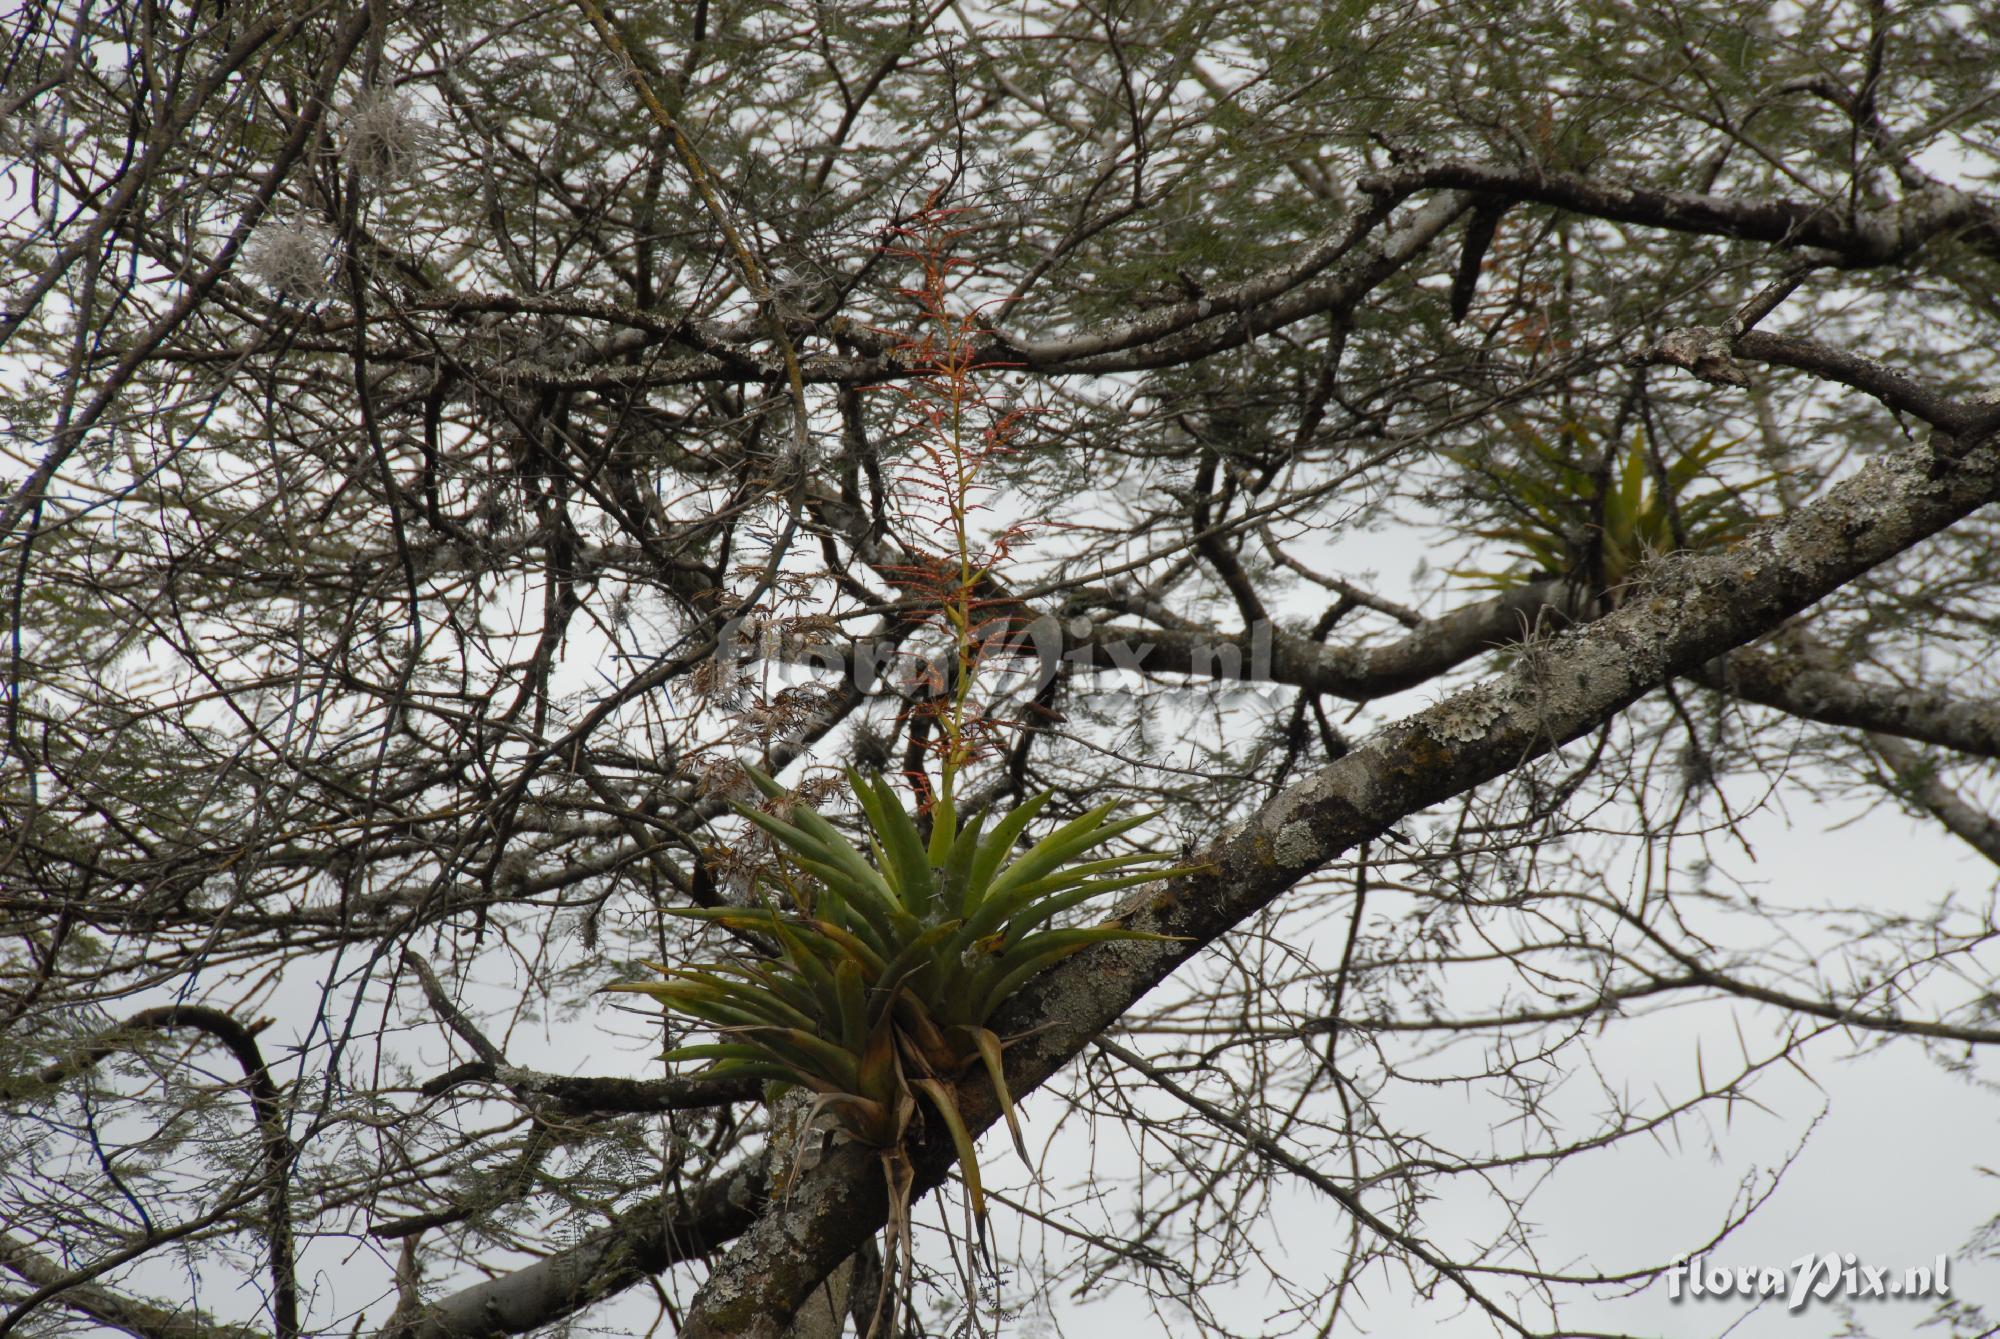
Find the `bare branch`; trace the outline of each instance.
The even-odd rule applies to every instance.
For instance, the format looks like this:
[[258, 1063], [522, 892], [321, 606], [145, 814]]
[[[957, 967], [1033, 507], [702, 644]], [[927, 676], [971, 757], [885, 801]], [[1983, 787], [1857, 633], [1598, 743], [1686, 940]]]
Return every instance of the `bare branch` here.
[[2000, 759], [2000, 704], [1955, 698], [1938, 690], [1867, 682], [1822, 661], [1778, 644], [1736, 651], [1695, 671], [1693, 676], [1714, 690], [1810, 720], [1921, 741], [1975, 756]]
[[1849, 214], [1833, 205], [1781, 199], [1703, 194], [1588, 179], [1565, 173], [1449, 160], [1362, 179], [1362, 190], [1396, 198], [1425, 188], [1465, 191], [1555, 206], [1584, 215], [1642, 226], [1755, 240], [1790, 247], [1816, 247], [1834, 253], [1851, 265], [1883, 265], [1895, 262], [1933, 238], [1972, 224], [1991, 224], [2000, 207], [1972, 195], [1943, 187], [1911, 196], [1895, 208]]

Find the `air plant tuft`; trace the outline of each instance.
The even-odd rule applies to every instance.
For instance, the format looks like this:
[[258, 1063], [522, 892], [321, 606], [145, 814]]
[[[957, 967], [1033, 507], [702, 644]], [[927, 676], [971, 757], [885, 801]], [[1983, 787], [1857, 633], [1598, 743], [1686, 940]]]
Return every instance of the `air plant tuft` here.
[[345, 134], [344, 156], [346, 161], [377, 186], [408, 177], [419, 164], [429, 132], [409, 94], [393, 87], [373, 86], [356, 95], [345, 107], [342, 118]]
[[267, 220], [252, 233], [245, 249], [242, 269], [253, 278], [265, 284], [280, 297], [300, 302], [311, 302], [330, 292], [335, 239], [322, 227], [303, 220]]

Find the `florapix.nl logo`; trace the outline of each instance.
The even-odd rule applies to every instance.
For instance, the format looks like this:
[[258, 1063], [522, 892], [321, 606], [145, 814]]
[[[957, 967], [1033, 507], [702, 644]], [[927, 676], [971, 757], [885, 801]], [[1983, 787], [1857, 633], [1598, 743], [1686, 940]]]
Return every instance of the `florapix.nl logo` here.
[[1707, 1257], [1699, 1254], [1671, 1265], [1666, 1272], [1669, 1300], [1712, 1297], [1719, 1299], [1784, 1297], [1787, 1310], [1798, 1311], [1814, 1300], [1908, 1297], [1937, 1298], [1949, 1297], [1949, 1257], [1938, 1254], [1931, 1263], [1898, 1269], [1865, 1265], [1852, 1253], [1829, 1252], [1804, 1254], [1786, 1266], [1725, 1266], [1709, 1263]]

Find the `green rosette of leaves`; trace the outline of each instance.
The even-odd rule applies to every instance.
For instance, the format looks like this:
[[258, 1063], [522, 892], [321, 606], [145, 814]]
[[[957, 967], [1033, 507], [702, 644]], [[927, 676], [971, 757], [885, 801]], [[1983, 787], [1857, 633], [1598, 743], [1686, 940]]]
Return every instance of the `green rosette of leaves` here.
[[[1114, 923], [1065, 927], [1058, 918], [1096, 898], [1177, 872], [1148, 852], [1092, 857], [1094, 851], [1145, 821], [1144, 816], [1113, 819], [1116, 802], [1101, 804], [1017, 851], [1021, 839], [1051, 797], [1039, 794], [996, 818], [983, 808], [961, 822], [947, 798], [934, 805], [928, 841], [885, 778], [848, 772], [868, 829], [866, 854], [807, 804], [793, 802], [783, 817], [741, 804], [737, 810], [771, 837], [804, 880], [787, 891], [791, 907], [676, 908], [668, 914], [717, 923], [770, 948], [764, 953], [680, 968], [649, 962], [664, 981], [615, 984], [608, 989], [652, 996], [667, 1010], [704, 1024], [718, 1039], [671, 1050], [667, 1061], [705, 1061], [702, 1077], [750, 1077], [783, 1087], [805, 1087], [852, 1139], [887, 1151], [901, 1148], [922, 1096], [942, 1120], [955, 1144], [970, 1204], [983, 1219], [985, 1204], [972, 1138], [960, 1111], [954, 1083], [979, 1067], [991, 1079], [1016, 1148], [1028, 1157], [1002, 1066], [1003, 1042], [988, 1022], [1013, 993], [1040, 970], [1095, 943], [1164, 938]], [[782, 802], [788, 793], [769, 775], [749, 773], [764, 795]]]
[[1516, 466], [1497, 465], [1474, 452], [1452, 452], [1452, 458], [1489, 482], [1495, 503], [1509, 518], [1500, 524], [1473, 531], [1481, 539], [1504, 542], [1515, 565], [1501, 571], [1455, 570], [1449, 574], [1491, 589], [1508, 590], [1539, 578], [1590, 575], [1616, 603], [1644, 564], [1670, 552], [1716, 548], [1738, 541], [1762, 519], [1748, 502], [1752, 494], [1778, 477], [1766, 472], [1731, 486], [1713, 480], [1713, 470], [1730, 459], [1745, 439], [1719, 439], [1707, 432], [1671, 461], [1655, 464], [1641, 432], [1606, 464], [1602, 475], [1588, 463], [1601, 449], [1588, 426], [1572, 423], [1552, 442], [1524, 423], [1513, 427], [1521, 460]]

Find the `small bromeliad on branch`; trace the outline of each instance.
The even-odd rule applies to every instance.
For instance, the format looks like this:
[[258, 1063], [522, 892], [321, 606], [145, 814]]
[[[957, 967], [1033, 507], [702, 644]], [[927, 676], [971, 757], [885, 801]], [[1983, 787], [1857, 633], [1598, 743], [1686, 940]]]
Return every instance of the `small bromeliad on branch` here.
[[1718, 439], [1711, 430], [1670, 461], [1655, 458], [1644, 433], [1636, 431], [1622, 453], [1609, 440], [1611, 430], [1567, 422], [1552, 440], [1526, 423], [1515, 423], [1510, 434], [1519, 448], [1519, 464], [1496, 464], [1483, 453], [1455, 451], [1451, 458], [1487, 485], [1488, 505], [1500, 509], [1502, 522], [1473, 532], [1481, 539], [1506, 543], [1515, 564], [1503, 570], [1455, 570], [1450, 574], [1500, 591], [1551, 576], [1585, 583], [1612, 607], [1621, 604], [1635, 575], [1648, 562], [1667, 553], [1729, 545], [1746, 534], [1761, 520], [1747, 494], [1776, 477], [1766, 474], [1733, 486], [1715, 479], [1714, 472], [1742, 443], [1742, 439]]

